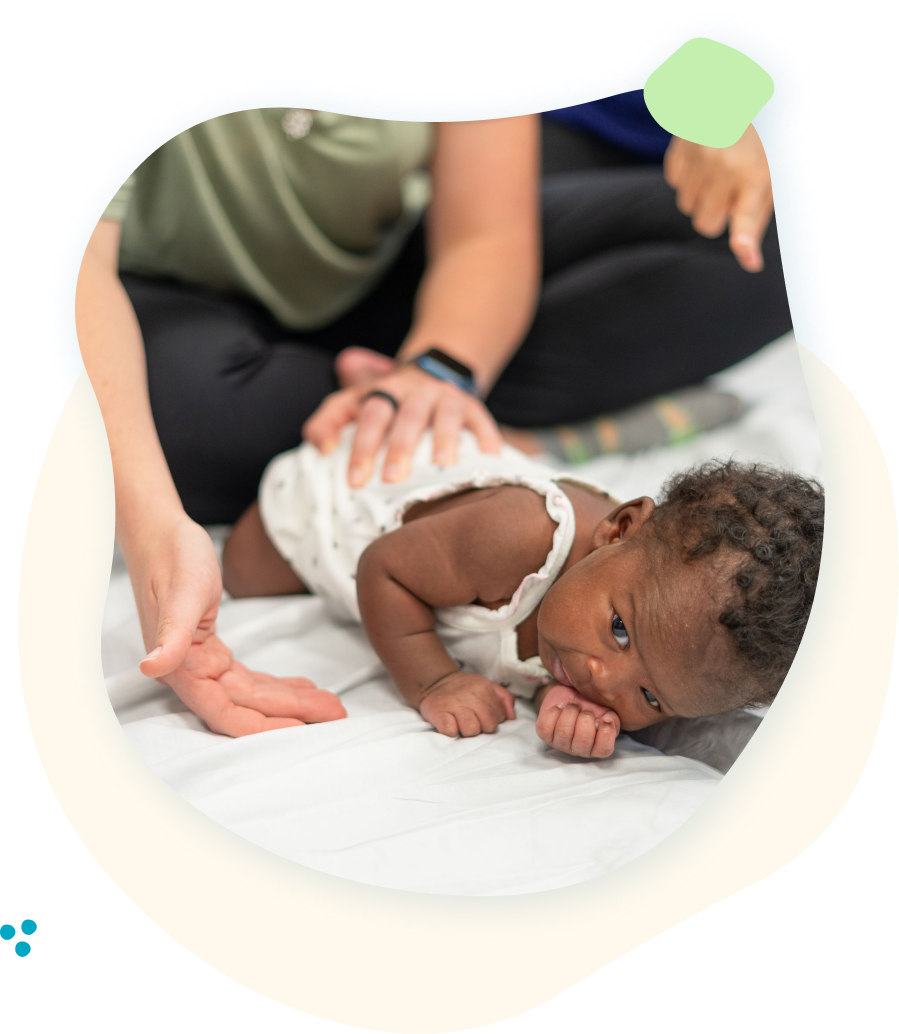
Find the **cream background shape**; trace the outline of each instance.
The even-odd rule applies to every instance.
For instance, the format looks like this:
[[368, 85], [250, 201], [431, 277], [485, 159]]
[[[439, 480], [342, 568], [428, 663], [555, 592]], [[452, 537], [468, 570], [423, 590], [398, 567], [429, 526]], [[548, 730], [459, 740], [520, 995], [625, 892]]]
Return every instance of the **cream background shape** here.
[[[112, 477], [102, 420], [86, 375], [80, 378], [61, 416], [41, 471], [26, 535], [20, 596], [20, 656], [28, 717], [46, 773], [71, 823], [105, 870], [147, 914], [190, 950], [239, 982], [294, 1008], [356, 1026], [417, 1034], [481, 1026], [532, 1008], [665, 929], [778, 868], [808, 846], [837, 814], [863, 770], [878, 725], [889, 674], [897, 594], [895, 514], [882, 452], [857, 403], [823, 363], [802, 349], [804, 371], [820, 423], [828, 497], [820, 594], [789, 678], [757, 733], [710, 800], [663, 844], [615, 872], [570, 888], [512, 898], [459, 898], [388, 891], [322, 874], [259, 849], [197, 812], [153, 774], [126, 740], [109, 704], [99, 660], [100, 627], [114, 527]], [[839, 645], [846, 631], [846, 599], [878, 600], [865, 632], [875, 643], [863, 661]], [[879, 542], [880, 564], [860, 564], [838, 544], [854, 539], [860, 497], [872, 508], [866, 533]], [[50, 597], [70, 618], [48, 651], [44, 611]], [[860, 685], [850, 723], [835, 721], [850, 685]], [[540, 956], [548, 941], [562, 941], [567, 951]], [[602, 938], [584, 916], [602, 916]]]

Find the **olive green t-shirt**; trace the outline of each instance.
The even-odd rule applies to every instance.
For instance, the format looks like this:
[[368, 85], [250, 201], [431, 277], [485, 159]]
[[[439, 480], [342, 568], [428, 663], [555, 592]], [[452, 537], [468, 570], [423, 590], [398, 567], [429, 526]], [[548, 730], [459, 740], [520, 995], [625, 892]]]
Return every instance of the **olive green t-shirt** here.
[[122, 187], [104, 213], [104, 218], [122, 222], [119, 270], [149, 275], [168, 276], [217, 290], [247, 295], [261, 302], [284, 325], [298, 329], [317, 328], [340, 316], [366, 295], [396, 257], [429, 200], [429, 179], [425, 169], [432, 151], [434, 132], [432, 123], [385, 121], [300, 109], [274, 108], [237, 112], [209, 120], [178, 135], [149, 156]]

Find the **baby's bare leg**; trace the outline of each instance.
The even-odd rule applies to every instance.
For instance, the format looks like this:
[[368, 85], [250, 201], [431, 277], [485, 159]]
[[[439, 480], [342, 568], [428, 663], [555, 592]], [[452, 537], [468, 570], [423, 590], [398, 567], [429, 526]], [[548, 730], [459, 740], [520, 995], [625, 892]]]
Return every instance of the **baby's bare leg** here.
[[234, 597], [274, 596], [307, 593], [307, 589], [288, 564], [280, 555], [266, 534], [259, 513], [258, 503], [254, 502], [237, 521], [224, 547], [223, 560], [223, 587]]

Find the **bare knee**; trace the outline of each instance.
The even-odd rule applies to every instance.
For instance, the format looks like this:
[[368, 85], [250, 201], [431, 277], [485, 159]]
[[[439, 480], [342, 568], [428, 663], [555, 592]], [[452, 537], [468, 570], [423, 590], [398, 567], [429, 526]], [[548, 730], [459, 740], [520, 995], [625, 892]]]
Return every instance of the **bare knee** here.
[[238, 520], [225, 544], [223, 555], [223, 585], [232, 597], [287, 595], [307, 592], [306, 588], [289, 565], [278, 552], [265, 532], [259, 512], [258, 503], [254, 502]]

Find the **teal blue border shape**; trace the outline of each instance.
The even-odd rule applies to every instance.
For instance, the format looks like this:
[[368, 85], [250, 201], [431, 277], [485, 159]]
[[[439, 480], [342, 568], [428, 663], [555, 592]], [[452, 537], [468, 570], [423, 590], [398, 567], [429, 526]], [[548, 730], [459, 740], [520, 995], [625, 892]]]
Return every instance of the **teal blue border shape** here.
[[444, 122], [499, 118], [543, 112], [642, 88], [654, 70], [689, 39], [702, 35], [741, 51], [768, 71], [775, 84], [774, 95], [753, 121], [769, 158], [786, 289], [797, 339], [849, 384], [834, 316], [826, 258], [823, 252], [806, 134], [814, 107], [814, 79], [804, 54], [784, 36], [762, 23], [715, 10], [681, 17], [657, 29], [626, 62], [604, 70], [586, 73], [568, 80], [470, 93], [431, 93], [294, 78], [227, 84], [181, 100], [146, 121], [123, 140], [82, 192], [67, 218], [48, 281], [48, 345], [61, 396], [65, 401], [83, 367], [74, 321], [74, 291], [84, 250], [97, 221], [119, 187], [150, 153], [184, 130], [220, 115], [255, 108], [293, 107], [404, 121]]

